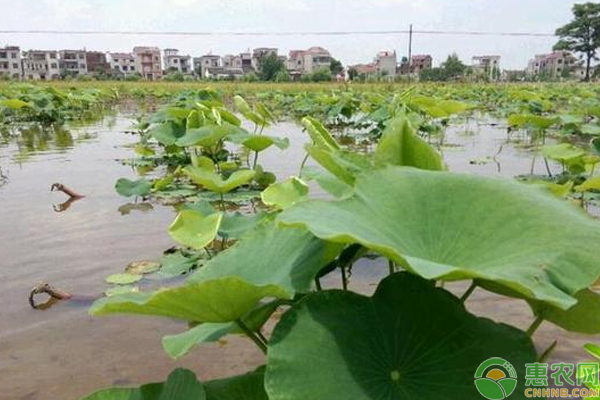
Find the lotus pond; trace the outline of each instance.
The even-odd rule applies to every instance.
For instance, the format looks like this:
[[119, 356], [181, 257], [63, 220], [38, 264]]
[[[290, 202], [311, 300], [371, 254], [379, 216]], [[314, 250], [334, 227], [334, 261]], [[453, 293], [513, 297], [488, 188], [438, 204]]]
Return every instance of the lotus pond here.
[[[576, 363], [590, 358], [583, 345], [600, 342], [600, 299], [593, 288], [600, 275], [596, 249], [600, 239], [600, 175], [595, 167], [600, 161], [600, 90], [592, 86], [562, 85], [512, 86], [304, 86], [215, 85], [211, 88], [151, 85], [99, 86], [0, 86], [0, 299], [3, 305], [0, 322], [0, 387], [6, 399], [380, 399], [479, 399], [472, 374], [489, 357], [504, 357], [515, 366], [517, 375], [525, 377], [525, 364], [541, 360]], [[48, 301], [37, 294], [35, 310], [26, 302], [30, 287], [44, 281], [73, 295], [70, 299]], [[524, 398], [524, 378], [510, 398]], [[67, 190], [50, 192], [53, 183], [61, 183]]]

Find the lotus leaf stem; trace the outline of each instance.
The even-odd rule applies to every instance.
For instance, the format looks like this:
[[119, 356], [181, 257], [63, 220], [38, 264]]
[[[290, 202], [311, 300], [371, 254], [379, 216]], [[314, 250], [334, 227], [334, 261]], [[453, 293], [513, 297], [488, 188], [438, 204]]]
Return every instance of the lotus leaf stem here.
[[544, 320], [543, 318], [538, 316], [531, 325], [526, 332], [528, 336], [532, 337], [533, 335], [543, 322]]
[[463, 295], [461, 298], [461, 302], [463, 302], [463, 303], [467, 300], [477, 287], [477, 285], [474, 280], [467, 290]]
[[235, 321], [237, 325], [244, 333], [247, 337], [251, 339], [265, 355], [267, 351], [267, 347], [266, 343], [262, 341], [260, 337], [247, 326], [241, 319], [238, 319]]

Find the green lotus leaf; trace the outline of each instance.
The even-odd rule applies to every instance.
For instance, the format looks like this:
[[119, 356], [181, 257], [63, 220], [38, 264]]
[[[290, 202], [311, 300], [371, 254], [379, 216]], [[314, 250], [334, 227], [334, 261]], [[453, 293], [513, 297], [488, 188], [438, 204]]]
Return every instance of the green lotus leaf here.
[[153, 189], [159, 191], [167, 189], [169, 185], [170, 185], [174, 182], [174, 178], [175, 179], [173, 175], [168, 175], [163, 178], [159, 179], [156, 180], [153, 185]]
[[227, 193], [239, 187], [249, 183], [255, 177], [255, 171], [249, 170], [239, 170], [230, 175], [225, 181], [220, 175], [208, 170], [189, 166], [182, 170], [189, 178], [197, 184], [204, 187], [209, 190], [218, 193]]
[[[408, 273], [401, 273], [390, 276], [381, 282], [373, 297], [366, 297], [352, 292], [335, 290], [310, 294], [284, 314], [274, 330], [269, 344], [265, 385], [270, 400], [298, 399], [325, 400], [339, 398], [341, 392], [347, 399], [408, 400], [455, 400], [476, 399], [480, 396], [474, 383], [474, 373], [482, 362], [499, 354], [514, 366], [518, 376], [525, 377], [525, 363], [537, 361], [537, 354], [531, 339], [518, 329], [483, 318], [479, 318], [467, 312], [461, 302], [447, 291], [437, 288], [430, 282]], [[521, 378], [515, 398], [524, 398], [525, 380]]]
[[261, 198], [264, 204], [282, 209], [286, 209], [296, 203], [307, 200], [309, 196], [309, 187], [301, 180], [295, 177], [293, 177], [281, 183], [276, 183], [271, 185], [261, 193]]
[[0, 100], [0, 105], [8, 108], [12, 110], [18, 110], [24, 108], [30, 108], [32, 107], [31, 103], [26, 102], [19, 99], [2, 99], [4, 100]]
[[311, 117], [306, 117], [302, 119], [302, 124], [305, 128], [312, 140], [314, 145], [324, 150], [339, 150], [340, 146], [328, 130], [324, 127], [322, 123], [315, 119]]
[[192, 110], [188, 115], [186, 119], [186, 131], [190, 131], [189, 130], [198, 128], [203, 124], [204, 118], [202, 114], [196, 110]]
[[236, 95], [234, 98], [234, 103], [238, 111], [247, 119], [255, 123], [256, 125], [263, 126], [267, 125], [267, 120], [262, 116], [260, 114], [253, 111], [251, 109], [247, 102], [240, 96]]
[[591, 142], [591, 147], [594, 152], [599, 155], [600, 155], [600, 138], [594, 138]]
[[219, 108], [219, 112], [222, 120], [232, 125], [237, 126], [241, 126], [241, 121], [239, 118], [229, 111], [223, 108]]
[[495, 291], [505, 290], [516, 296], [548, 302], [565, 310], [575, 304], [574, 294], [594, 283], [600, 274], [600, 263], [592, 250], [600, 243], [600, 229], [595, 221], [580, 209], [557, 198], [538, 188], [511, 181], [444, 172], [434, 172], [402, 167], [390, 167], [360, 176], [353, 196], [341, 201], [313, 201], [300, 203], [284, 211], [278, 219], [285, 224], [305, 226], [321, 239], [345, 243], [359, 243], [393, 260], [402, 266], [426, 278], [450, 281], [474, 279], [484, 282], [493, 282]]
[[151, 383], [143, 385], [138, 388], [114, 388], [101, 390], [82, 399], [83, 400], [203, 400], [207, 399], [204, 387], [197, 379], [194, 373], [188, 370], [182, 369], [175, 369], [169, 376], [166, 382], [162, 383]]
[[172, 254], [168, 254], [162, 257], [160, 260], [162, 266], [159, 273], [162, 276], [170, 277], [175, 276], [179, 276], [187, 273], [194, 268], [199, 264], [199, 257], [189, 257], [184, 255], [179, 251]]
[[108, 276], [105, 280], [107, 283], [121, 285], [127, 285], [138, 282], [142, 279], [142, 276], [138, 274], [123, 273], [121, 274], [115, 274]]
[[303, 167], [301, 177], [308, 181], [314, 180], [326, 192], [337, 198], [342, 198], [351, 195], [353, 191], [353, 187], [342, 181], [328, 172], [312, 167]]
[[508, 125], [522, 128], [525, 127], [532, 127], [540, 129], [545, 130], [556, 124], [560, 122], [560, 119], [555, 117], [547, 117], [530, 114], [513, 114], [508, 117]]
[[134, 146], [134, 151], [138, 154], [142, 156], [150, 156], [155, 155], [155, 152], [153, 148], [142, 144], [138, 144]]
[[227, 239], [239, 239], [247, 233], [253, 230], [267, 219], [269, 214], [263, 211], [260, 211], [251, 215], [243, 214], [238, 212], [234, 213], [228, 213], [224, 215], [219, 230], [219, 235]]
[[284, 289], [289, 296], [299, 292], [306, 292], [311, 288], [314, 278], [321, 269], [335, 259], [342, 249], [340, 245], [326, 242], [318, 239], [305, 229], [282, 227], [278, 227], [273, 223], [261, 225], [250, 234], [230, 248], [220, 253], [187, 279], [191, 283], [207, 281], [229, 276], [234, 276], [256, 285], [274, 284]]
[[[203, 343], [215, 342], [229, 334], [244, 334], [235, 323], [232, 322], [228, 323], [206, 323], [200, 324], [180, 334], [164, 336], [162, 340], [163, 347], [166, 353], [171, 357], [175, 359], [179, 358], [185, 355], [196, 346]], [[245, 316], [241, 318], [248, 328], [254, 331], [260, 330], [270, 317], [281, 304], [281, 300], [275, 300], [258, 307], [250, 312]]]
[[137, 286], [129, 285], [122, 285], [120, 286], [116, 286], [109, 288], [104, 291], [104, 295], [109, 297], [112, 296], [126, 293], [137, 292], [140, 290]]
[[264, 379], [265, 367], [263, 366], [254, 371], [249, 373], [228, 378], [209, 381], [205, 383], [205, 388], [207, 396], [207, 400], [269, 400], [264, 385]]
[[274, 145], [280, 149], [285, 149], [289, 147], [289, 139], [285, 138], [281, 139], [281, 138], [263, 135], [255, 135], [241, 143], [244, 145], [244, 146], [254, 151], [260, 152]]
[[572, 332], [578, 332], [588, 334], [600, 334], [600, 296], [589, 289], [585, 289], [576, 294], [577, 303], [572, 307], [566, 310], [547, 304], [539, 302], [529, 302], [536, 315], [565, 329]]
[[445, 167], [441, 155], [432, 147], [417, 135], [406, 118], [398, 118], [389, 122], [375, 151], [375, 165], [382, 167], [386, 165], [411, 166], [422, 169], [433, 170], [443, 170]]
[[555, 160], [566, 162], [585, 155], [585, 151], [570, 144], [566, 143], [561, 143], [563, 144], [543, 146], [542, 151], [544, 156], [550, 159]]
[[591, 355], [596, 358], [600, 360], [600, 348], [599, 346], [594, 344], [589, 343], [585, 345], [584, 344], [584, 349]]
[[245, 131], [239, 127], [228, 123], [225, 123], [221, 125], [208, 125], [198, 128], [188, 130], [185, 135], [178, 139], [175, 143], [176, 145], [181, 147], [194, 146], [213, 146], [219, 142], [222, 139], [230, 135], [244, 133]]
[[208, 343], [217, 341], [229, 333], [235, 327], [235, 323], [203, 323], [192, 328], [182, 333], [174, 335], [167, 335], [162, 338], [162, 344], [165, 351], [170, 357], [176, 359], [185, 355], [197, 345], [203, 343]]
[[371, 170], [373, 166], [368, 158], [359, 154], [344, 150], [338, 150], [324, 149], [318, 146], [309, 146], [306, 146], [307, 153], [319, 164], [330, 173], [348, 185], [353, 185], [358, 175], [365, 171]]
[[179, 138], [185, 134], [185, 128], [177, 123], [172, 121], [168, 121], [158, 125], [150, 130], [150, 135], [156, 139], [160, 143], [165, 146], [170, 146], [174, 144]]
[[262, 286], [254, 285], [237, 277], [227, 277], [152, 292], [123, 294], [100, 299], [93, 303], [89, 312], [93, 315], [105, 315], [119, 313], [151, 315], [170, 317], [191, 322], [207, 322], [220, 323], [233, 321], [247, 314], [261, 300], [268, 297], [277, 298], [289, 298], [289, 294], [282, 288], [276, 285], [266, 285]]
[[596, 136], [600, 135], [600, 126], [598, 125], [589, 124], [585, 124], [581, 127], [581, 131], [583, 134]]
[[589, 178], [580, 185], [574, 188], [577, 192], [596, 191], [600, 191], [600, 176], [594, 176], [596, 177]]
[[174, 240], [183, 245], [189, 247], [199, 250], [204, 248], [214, 240], [217, 235], [223, 214], [217, 213], [206, 216], [194, 210], [187, 209], [180, 212], [169, 228], [169, 233]]
[[148, 195], [151, 191], [152, 187], [152, 183], [143, 178], [138, 180], [133, 181], [125, 178], [120, 178], [115, 185], [115, 189], [119, 195], [126, 197], [139, 196], [144, 196]]

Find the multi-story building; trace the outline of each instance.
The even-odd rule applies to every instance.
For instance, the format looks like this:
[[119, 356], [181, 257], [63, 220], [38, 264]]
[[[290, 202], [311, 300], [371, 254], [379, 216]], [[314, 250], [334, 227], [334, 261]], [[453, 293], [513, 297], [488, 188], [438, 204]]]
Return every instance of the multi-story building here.
[[14, 79], [20, 79], [22, 75], [22, 69], [20, 48], [16, 46], [8, 46], [0, 49], [0, 76], [4, 75]]
[[62, 76], [75, 76], [86, 75], [88, 72], [86, 58], [86, 50], [59, 50], [59, 66], [60, 72]]
[[135, 56], [131, 53], [108, 53], [108, 59], [111, 71], [113, 74], [120, 75], [126, 77], [138, 73], [136, 67]]
[[162, 74], [161, 52], [157, 47], [138, 46], [133, 48], [133, 52], [135, 57], [136, 71], [141, 74], [142, 77], [147, 80], [158, 80], [162, 78], [163, 72]]
[[319, 69], [325, 68], [329, 69], [332, 61], [331, 54], [325, 49], [321, 47], [312, 47], [307, 50], [293, 50], [289, 52], [289, 55], [286, 61], [286, 67], [292, 77], [297, 76], [315, 71]]
[[45, 80], [58, 79], [60, 75], [58, 52], [53, 50], [30, 50], [23, 53], [22, 64], [24, 79], [31, 80]]
[[243, 64], [242, 63], [242, 59], [241, 55], [225, 55], [222, 59], [222, 63], [223, 67], [228, 68], [237, 68], [241, 69]]
[[500, 70], [500, 64], [501, 56], [497, 55], [493, 55], [489, 56], [472, 56], [472, 67], [475, 73], [480, 76], [487, 76], [491, 81], [499, 79], [501, 75]]
[[392, 78], [396, 76], [397, 66], [397, 56], [395, 51], [380, 51], [376, 56], [374, 60], [374, 64], [380, 76], [383, 76]]
[[412, 55], [410, 62], [410, 73], [420, 74], [420, 72], [427, 69], [431, 69], [433, 66], [433, 59], [431, 55]]
[[239, 54], [242, 62], [242, 68], [245, 74], [246, 73], [253, 72], [254, 70], [252, 66], [252, 54], [249, 52], [244, 52]]
[[576, 72], [581, 63], [579, 61], [570, 51], [555, 51], [549, 54], [537, 55], [529, 62], [526, 71], [528, 77], [534, 77], [543, 75], [553, 79], [560, 77], [567, 71]]
[[108, 74], [111, 72], [111, 67], [108, 61], [105, 53], [97, 51], [86, 51], [86, 61], [88, 73], [97, 74], [101, 73]]
[[254, 69], [254, 70], [258, 71], [259, 69], [260, 63], [260, 59], [264, 57], [266, 57], [272, 55], [278, 56], [278, 49], [276, 48], [269, 48], [266, 47], [262, 48], [257, 48], [253, 50], [252, 55], [251, 64]]
[[219, 55], [207, 54], [200, 57], [194, 58], [194, 71], [201, 77], [206, 77], [208, 71], [212, 68], [218, 68], [222, 66], [221, 62], [221, 58]]
[[186, 75], [193, 72], [191, 64], [191, 57], [188, 55], [179, 55], [179, 51], [176, 49], [165, 49], [163, 58], [164, 64], [164, 68], [166, 72], [172, 71], [176, 71]]

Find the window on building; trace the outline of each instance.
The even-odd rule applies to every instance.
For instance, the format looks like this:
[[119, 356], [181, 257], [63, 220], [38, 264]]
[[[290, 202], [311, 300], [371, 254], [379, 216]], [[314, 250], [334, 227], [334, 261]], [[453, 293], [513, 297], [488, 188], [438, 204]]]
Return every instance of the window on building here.
[[17, 53], [11, 53], [11, 58], [17, 58]]
[[56, 54], [52, 53], [50, 55], [51, 60], [52, 59], [56, 59]]
[[57, 64], [53, 63], [52, 62], [51, 67], [52, 69], [56, 69], [57, 68]]
[[83, 59], [84, 57], [84, 55], [82, 54], [80, 54], [78, 55], [79, 59]]
[[5, 52], [0, 52], [0, 58], [7, 58], [7, 53]]
[[13, 63], [13, 67], [14, 69], [18, 68], [18, 64], [17, 63]]

